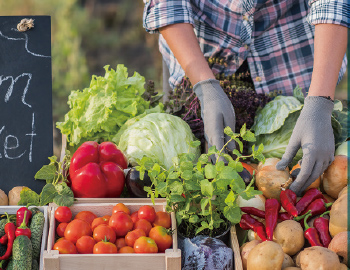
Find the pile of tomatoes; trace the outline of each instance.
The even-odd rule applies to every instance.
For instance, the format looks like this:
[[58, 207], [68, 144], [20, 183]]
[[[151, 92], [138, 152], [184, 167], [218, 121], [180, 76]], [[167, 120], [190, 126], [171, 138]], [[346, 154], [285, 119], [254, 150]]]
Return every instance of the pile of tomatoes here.
[[57, 225], [56, 229], [57, 239], [53, 247], [54, 250], [58, 250], [60, 254], [97, 254], [120, 253], [161, 253], [172, 246], [171, 218], [169, 213], [162, 211], [156, 212], [152, 206], [148, 205], [141, 206], [138, 211], [131, 213], [127, 206], [122, 203], [118, 203], [113, 207], [111, 215], [99, 217], [90, 211], [80, 211], [72, 220], [72, 213], [69, 207], [61, 206], [55, 210], [55, 217]]

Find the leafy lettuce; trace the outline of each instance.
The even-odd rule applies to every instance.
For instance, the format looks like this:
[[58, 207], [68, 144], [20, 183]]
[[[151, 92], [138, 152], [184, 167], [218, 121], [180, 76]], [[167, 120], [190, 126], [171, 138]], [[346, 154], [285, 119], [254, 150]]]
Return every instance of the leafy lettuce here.
[[111, 141], [125, 122], [130, 119], [141, 114], [146, 114], [152, 112], [162, 112], [162, 103], [151, 109], [150, 102], [145, 100], [142, 95], [145, 91], [144, 85], [146, 80], [139, 74], [135, 72], [133, 76], [129, 77], [126, 66], [119, 64], [115, 70], [109, 68], [109, 66], [105, 66], [105, 76], [103, 77], [93, 75], [89, 88], [86, 88], [82, 91], [78, 90], [72, 91], [67, 102], [71, 110], [65, 116], [64, 122], [58, 122], [57, 126], [61, 131], [61, 133], [66, 135], [69, 145], [73, 146], [77, 146], [84, 142], [89, 140], [102, 141]]

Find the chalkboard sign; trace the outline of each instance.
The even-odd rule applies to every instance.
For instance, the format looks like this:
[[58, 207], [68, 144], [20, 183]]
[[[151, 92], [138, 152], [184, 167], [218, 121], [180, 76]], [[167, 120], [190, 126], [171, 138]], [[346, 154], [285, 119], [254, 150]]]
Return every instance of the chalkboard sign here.
[[34, 27], [27, 31], [22, 32], [17, 30], [17, 25], [24, 17], [14, 16], [0, 16], [0, 188], [7, 193], [15, 186], [27, 186], [39, 193], [46, 182], [33, 179], [34, 175], [43, 165], [48, 164], [48, 157], [53, 156], [53, 145], [52, 100], [51, 49], [51, 21], [49, 16], [36, 16], [26, 17], [34, 20]]

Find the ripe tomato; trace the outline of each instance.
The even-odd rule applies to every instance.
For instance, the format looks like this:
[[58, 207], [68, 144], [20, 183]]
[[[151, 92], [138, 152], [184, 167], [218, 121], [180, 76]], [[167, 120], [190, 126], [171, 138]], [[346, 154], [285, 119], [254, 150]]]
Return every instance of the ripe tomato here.
[[129, 246], [124, 246], [126, 247], [122, 247], [119, 251], [119, 253], [135, 253], [134, 249], [133, 248]]
[[60, 237], [64, 237], [64, 232], [68, 224], [69, 223], [61, 223], [57, 226], [56, 231], [57, 235]]
[[98, 226], [93, 230], [93, 237], [96, 242], [102, 241], [103, 240], [108, 241], [114, 243], [116, 240], [116, 234], [114, 230], [109, 226], [105, 224], [102, 224]]
[[126, 214], [130, 215], [130, 211], [129, 208], [122, 203], [119, 203], [113, 207], [112, 212], [113, 213], [115, 213], [119, 211], [125, 212]]
[[119, 212], [112, 214], [112, 215], [109, 221], [109, 226], [113, 228], [115, 230], [116, 234], [117, 237], [121, 237], [125, 236], [128, 232], [132, 230], [133, 226], [133, 224], [132, 220], [130, 216], [124, 212]]
[[149, 233], [149, 231], [150, 231], [152, 227], [151, 223], [144, 219], [140, 219], [137, 221], [136, 222], [133, 227], [134, 231], [136, 229], [141, 229], [145, 231], [147, 237]]
[[102, 254], [117, 253], [117, 248], [115, 244], [109, 242], [101, 241], [97, 243], [94, 246], [93, 250], [93, 254]]
[[148, 237], [142, 236], [137, 239], [134, 244], [134, 249], [135, 253], [156, 253], [158, 252], [158, 248], [157, 245], [154, 240]]
[[65, 206], [59, 206], [55, 211], [54, 215], [56, 220], [61, 223], [66, 223], [70, 222], [72, 217], [72, 213], [69, 207]]
[[78, 213], [75, 217], [75, 219], [79, 219], [83, 220], [87, 222], [91, 225], [94, 219], [98, 217], [92, 212], [90, 211], [82, 211]]
[[91, 229], [93, 230], [98, 226], [102, 224], [104, 224], [108, 225], [109, 221], [109, 218], [101, 217], [97, 217], [99, 218], [95, 218], [91, 224]]
[[139, 220], [138, 216], [138, 212], [136, 212], [138, 211], [134, 212], [131, 214], [131, 218], [133, 222], [134, 223], [135, 223]]
[[141, 219], [145, 219], [151, 223], [153, 223], [156, 217], [156, 213], [154, 208], [153, 207], [149, 205], [144, 205], [146, 206], [141, 206], [138, 211], [138, 218]]
[[58, 250], [59, 252], [59, 254], [76, 254], [77, 252], [77, 250], [74, 244], [66, 239], [61, 239], [55, 243], [53, 247], [53, 250]]
[[149, 237], [153, 239], [154, 240], [158, 247], [159, 252], [164, 252], [164, 251], [172, 246], [172, 237], [169, 233], [169, 230], [161, 226], [157, 226], [155, 227], [154, 227], [150, 230]]
[[127, 246], [133, 247], [135, 242], [138, 238], [142, 236], [146, 236], [145, 232], [141, 229], [135, 229], [135, 230], [128, 232], [126, 236], [125, 237], [125, 242]]
[[163, 211], [160, 211], [156, 212], [156, 217], [154, 223], [153, 221], [153, 226], [162, 226], [168, 229], [171, 227], [171, 217], [169, 213]]
[[68, 224], [64, 233], [64, 237], [68, 240], [75, 244], [79, 238], [85, 235], [92, 236], [92, 231], [90, 225], [86, 221], [78, 219], [74, 219]]
[[93, 248], [96, 243], [96, 241], [90, 236], [83, 236], [77, 240], [76, 245], [76, 246], [78, 253], [85, 254], [92, 254], [93, 252]]
[[125, 240], [125, 238], [118, 238], [115, 243], [118, 249], [118, 250], [123, 247], [127, 246]]

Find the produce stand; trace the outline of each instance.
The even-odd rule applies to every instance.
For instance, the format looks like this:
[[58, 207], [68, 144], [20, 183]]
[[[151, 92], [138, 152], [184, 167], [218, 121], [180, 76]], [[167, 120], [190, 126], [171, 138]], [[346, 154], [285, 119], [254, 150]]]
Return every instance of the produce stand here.
[[[37, 208], [44, 214], [45, 220], [43, 231], [43, 233], [41, 243], [40, 259], [39, 264], [39, 269], [42, 270], [44, 269], [44, 264], [43, 255], [45, 248], [46, 250], [46, 246], [48, 234], [49, 215], [48, 212], [49, 207], [47, 206], [43, 206], [39, 207], [35, 207]], [[1, 206], [0, 209], [0, 213], [1, 215], [5, 213], [5, 212], [9, 214], [10, 215], [16, 214], [17, 210], [22, 206]]]
[[[51, 250], [55, 241], [55, 232], [56, 224], [54, 216], [54, 212], [57, 207], [54, 203], [49, 205], [50, 225], [48, 235], [47, 248], [44, 252], [44, 269], [49, 270], [68, 270], [91, 269], [141, 269], [145, 270], [158, 269], [174, 270], [181, 269], [181, 250], [178, 249], [177, 240], [175, 215], [172, 212], [172, 230], [174, 230], [173, 243], [172, 249], [168, 249], [164, 254], [82, 254], [60, 254], [55, 250]], [[92, 203], [90, 198], [90, 203], [83, 203], [77, 202], [70, 208], [74, 216], [81, 211], [89, 210], [99, 216], [109, 215], [116, 202]], [[123, 201], [126, 206], [133, 212], [143, 205], [150, 205], [154, 207], [156, 211], [165, 211], [165, 203], [156, 201], [154, 206], [148, 198], [148, 201], [136, 199], [131, 199], [127, 200], [121, 199], [114, 199], [119, 201]]]

